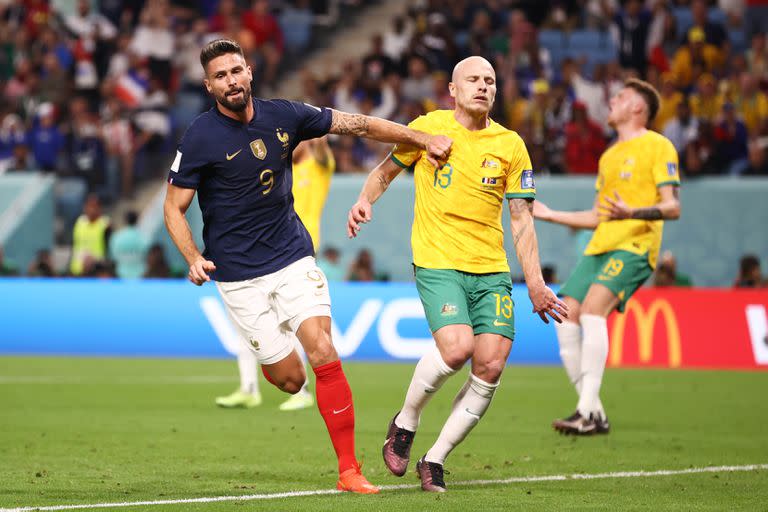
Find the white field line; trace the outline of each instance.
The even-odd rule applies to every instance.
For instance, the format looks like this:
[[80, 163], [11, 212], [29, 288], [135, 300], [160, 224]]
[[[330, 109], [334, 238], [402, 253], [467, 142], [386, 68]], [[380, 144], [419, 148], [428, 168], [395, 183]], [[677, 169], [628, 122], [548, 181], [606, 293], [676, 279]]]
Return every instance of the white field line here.
[[[639, 478], [708, 473], [735, 472], [744, 472], [768, 469], [768, 464], [755, 464], [735, 466], [715, 466], [683, 469], [679, 470], [634, 471], [584, 474], [556, 475], [548, 475], [525, 477], [512, 477], [504, 479], [473, 480], [454, 482], [450, 482], [450, 487], [459, 487], [557, 481], [626, 478]], [[328, 489], [313, 490], [263, 494], [192, 498], [186, 499], [86, 504], [9, 508], [1, 508], [0, 512], [23, 512], [73, 510], [162, 505], [221, 502], [230, 501], [248, 501], [339, 494], [340, 491]], [[383, 491], [389, 490], [414, 489], [420, 486], [405, 484], [403, 485], [390, 485], [380, 486]]]
[[0, 385], [5, 384], [78, 384], [108, 382], [114, 384], [197, 384], [216, 383], [237, 382], [237, 376], [207, 376], [203, 375], [195, 376], [120, 376], [114, 377], [106, 375], [102, 376], [20, 376], [0, 376]]

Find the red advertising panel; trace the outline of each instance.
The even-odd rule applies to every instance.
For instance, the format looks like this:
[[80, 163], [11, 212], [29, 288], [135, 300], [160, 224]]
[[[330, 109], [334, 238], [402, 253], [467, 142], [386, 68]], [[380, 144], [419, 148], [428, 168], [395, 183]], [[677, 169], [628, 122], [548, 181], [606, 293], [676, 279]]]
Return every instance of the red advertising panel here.
[[679, 368], [715, 368], [768, 369], [768, 290], [668, 289], [642, 289], [630, 300], [624, 313], [612, 315], [609, 320], [610, 350], [608, 358], [608, 366], [636, 367], [641, 366]]

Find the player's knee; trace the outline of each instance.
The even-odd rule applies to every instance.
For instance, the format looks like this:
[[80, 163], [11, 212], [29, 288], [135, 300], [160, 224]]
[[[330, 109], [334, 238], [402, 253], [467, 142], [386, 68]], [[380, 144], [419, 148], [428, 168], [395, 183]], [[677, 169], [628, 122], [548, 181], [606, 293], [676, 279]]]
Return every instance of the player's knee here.
[[486, 382], [498, 382], [505, 367], [505, 361], [501, 359], [495, 359], [495, 360], [476, 362], [473, 367], [472, 374]]
[[467, 361], [472, 357], [473, 347], [458, 343], [451, 346], [445, 350], [441, 351], [441, 355], [446, 365], [455, 370], [462, 368]]
[[307, 350], [305, 349], [307, 356], [312, 366], [315, 367], [330, 363], [339, 359], [338, 355], [330, 339], [322, 340], [315, 344], [311, 349]]
[[281, 389], [282, 391], [292, 395], [298, 393], [303, 387], [306, 381], [306, 376], [302, 376], [292, 377], [287, 380], [282, 384]]

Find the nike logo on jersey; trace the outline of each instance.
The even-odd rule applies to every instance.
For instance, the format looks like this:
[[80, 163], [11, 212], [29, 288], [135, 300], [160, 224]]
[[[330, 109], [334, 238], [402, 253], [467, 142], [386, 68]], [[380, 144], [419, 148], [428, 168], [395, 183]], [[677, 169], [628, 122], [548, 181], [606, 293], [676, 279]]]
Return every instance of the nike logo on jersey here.
[[510, 326], [510, 324], [509, 323], [501, 322], [497, 321], [499, 320], [494, 320], [493, 325], [496, 326]]
[[226, 157], [227, 161], [229, 161], [236, 157], [242, 150], [242, 148], [230, 156], [229, 152], [228, 154], [227, 152]]
[[352, 406], [351, 402], [350, 404], [343, 408], [344, 409], [338, 410], [338, 411], [334, 409], [333, 412], [334, 415], [340, 414], [348, 409]]

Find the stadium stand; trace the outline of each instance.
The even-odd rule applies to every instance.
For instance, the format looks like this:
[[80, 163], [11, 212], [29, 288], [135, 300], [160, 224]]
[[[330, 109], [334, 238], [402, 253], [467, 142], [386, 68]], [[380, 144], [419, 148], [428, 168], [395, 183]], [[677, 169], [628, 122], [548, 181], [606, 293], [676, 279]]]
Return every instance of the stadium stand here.
[[[307, 56], [320, 46], [329, 46], [333, 55], [334, 41], [350, 14], [368, 8], [373, 2], [313, 2], [302, 0], [280, 2], [219, 0], [176, 2], [162, 0], [150, 2], [108, 2], [99, 9], [88, 2], [18, 2], [0, 8], [0, 35], [6, 51], [0, 54], [0, 84], [4, 92], [0, 110], [0, 172], [6, 175], [38, 169], [55, 177], [57, 244], [69, 244], [71, 228], [88, 193], [97, 192], [116, 217], [149, 182], [153, 196], [181, 131], [210, 103], [199, 84], [202, 77], [196, 55], [202, 43], [221, 34], [240, 39], [256, 69], [255, 94], [270, 96], [297, 89], [296, 99], [381, 116], [404, 123], [432, 109], [452, 107], [446, 88], [454, 62], [465, 56], [479, 53], [493, 62], [497, 70], [498, 90], [493, 118], [524, 136], [538, 174], [585, 174], [583, 159], [572, 158], [577, 122], [589, 127], [591, 148], [609, 144], [613, 135], [605, 120], [608, 100], [626, 78], [641, 75], [663, 92], [662, 109], [656, 130], [679, 133], [681, 165], [686, 180], [703, 175], [768, 175], [768, 48], [762, 18], [738, 3], [618, 0], [577, 2], [474, 1], [391, 3], [386, 17], [362, 28], [370, 43], [352, 45], [354, 58], [338, 58], [313, 69]], [[332, 141], [339, 174], [366, 172], [387, 155], [389, 147], [357, 139], [339, 138]], [[155, 218], [142, 223], [150, 237], [165, 247], [171, 266], [179, 263]], [[390, 261], [376, 252], [376, 261]]]

